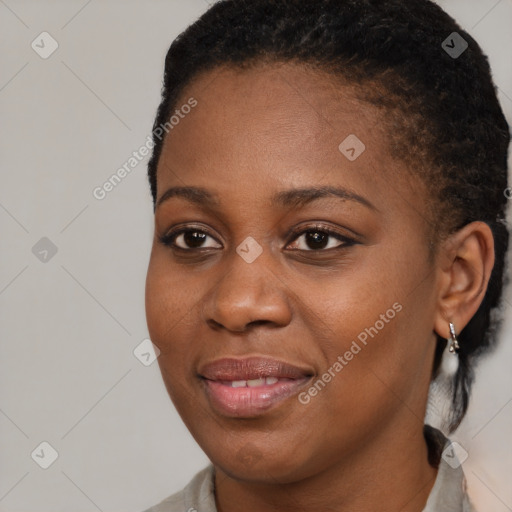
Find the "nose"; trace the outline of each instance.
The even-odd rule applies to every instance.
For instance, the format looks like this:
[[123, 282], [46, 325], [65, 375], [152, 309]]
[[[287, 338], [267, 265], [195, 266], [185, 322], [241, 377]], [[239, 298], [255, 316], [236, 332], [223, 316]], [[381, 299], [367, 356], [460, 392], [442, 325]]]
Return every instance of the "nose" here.
[[232, 254], [229, 269], [222, 277], [206, 300], [203, 311], [206, 322], [214, 329], [222, 328], [235, 332], [243, 332], [255, 325], [268, 324], [275, 326], [285, 326], [290, 322], [292, 314], [284, 282], [277, 275], [276, 269], [272, 270], [270, 263], [271, 255], [264, 252], [254, 262], [248, 263], [236, 253]]

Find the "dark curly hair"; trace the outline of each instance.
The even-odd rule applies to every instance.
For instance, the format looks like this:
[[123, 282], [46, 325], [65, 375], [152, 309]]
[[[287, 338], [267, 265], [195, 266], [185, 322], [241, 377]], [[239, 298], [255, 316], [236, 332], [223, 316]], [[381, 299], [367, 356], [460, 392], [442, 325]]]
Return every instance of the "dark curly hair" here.
[[[437, 5], [426, 0], [220, 0], [173, 41], [166, 57], [162, 99], [158, 108], [153, 131], [154, 149], [147, 168], [154, 206], [157, 193], [156, 170], [163, 143], [155, 131], [168, 121], [187, 85], [200, 74], [221, 66], [244, 67], [267, 63], [292, 62], [327, 72], [342, 83], [356, 85], [359, 97], [383, 110], [392, 154], [406, 163], [411, 173], [420, 177], [432, 193], [429, 200], [431, 233], [430, 248], [434, 251], [441, 239], [473, 221], [484, 221], [491, 227], [495, 243], [495, 262], [486, 294], [477, 312], [459, 335], [459, 367], [454, 379], [450, 432], [459, 425], [467, 410], [475, 358], [495, 344], [501, 319], [498, 313], [504, 280], [504, 267], [509, 235], [505, 220], [507, 177], [507, 150], [510, 137], [508, 125], [498, 102], [487, 59], [474, 39]], [[450, 55], [442, 46], [447, 39], [452, 47], [454, 31], [469, 45], [460, 56]], [[446, 340], [438, 336], [432, 376], [437, 377]]]

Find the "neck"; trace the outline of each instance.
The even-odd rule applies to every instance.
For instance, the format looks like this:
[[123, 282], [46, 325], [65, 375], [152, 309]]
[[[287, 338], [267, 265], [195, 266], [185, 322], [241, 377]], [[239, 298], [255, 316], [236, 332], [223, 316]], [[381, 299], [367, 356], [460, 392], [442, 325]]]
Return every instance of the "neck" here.
[[437, 474], [437, 470], [429, 465], [427, 444], [423, 435], [423, 427], [417, 423], [382, 433], [367, 443], [365, 449], [320, 472], [296, 482], [281, 484], [276, 482], [266, 483], [235, 480], [217, 467], [215, 474], [216, 499], [218, 512], [239, 512], [241, 502], [245, 512], [283, 512], [300, 510], [304, 512], [315, 512], [321, 509], [339, 512], [377, 510], [381, 512], [421, 512], [424, 508]]

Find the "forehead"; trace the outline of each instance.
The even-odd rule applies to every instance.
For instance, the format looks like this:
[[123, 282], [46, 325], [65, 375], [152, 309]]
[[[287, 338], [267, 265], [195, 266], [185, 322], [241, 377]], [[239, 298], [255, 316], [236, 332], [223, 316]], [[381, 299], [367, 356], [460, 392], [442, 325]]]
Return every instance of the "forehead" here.
[[[209, 142], [215, 137], [224, 143], [219, 150], [228, 145], [239, 147], [244, 151], [249, 148], [254, 149], [257, 144], [264, 140], [277, 155], [286, 154], [286, 148], [293, 155], [299, 148], [301, 158], [307, 157], [308, 153], [313, 154], [318, 146], [323, 145], [325, 150], [330, 144], [329, 154], [337, 159], [339, 142], [349, 133], [362, 133], [377, 124], [382, 114], [374, 107], [356, 99], [357, 86], [342, 84], [331, 75], [303, 64], [282, 63], [260, 64], [245, 69], [222, 67], [201, 75], [190, 85], [177, 103], [177, 108], [192, 94], [199, 102], [194, 112], [195, 124], [194, 129], [201, 127], [200, 132]], [[381, 142], [377, 134], [373, 134], [373, 145]], [[208, 131], [214, 127], [222, 130], [213, 132]]]
[[[246, 194], [251, 198], [267, 196], [277, 188], [302, 185], [335, 184], [372, 197], [374, 202], [390, 208], [404, 208], [403, 195], [411, 186], [403, 163], [393, 158], [388, 148], [388, 135], [383, 127], [383, 111], [358, 99], [358, 86], [347, 84], [322, 71], [300, 64], [277, 63], [256, 65], [246, 69], [223, 67], [199, 75], [185, 90], [175, 106], [178, 110], [191, 96], [197, 100], [197, 105], [167, 136], [158, 167], [158, 190], [160, 195], [170, 186], [200, 181], [201, 185], [222, 191], [226, 194]], [[417, 179], [413, 181], [416, 191], [421, 185]]]

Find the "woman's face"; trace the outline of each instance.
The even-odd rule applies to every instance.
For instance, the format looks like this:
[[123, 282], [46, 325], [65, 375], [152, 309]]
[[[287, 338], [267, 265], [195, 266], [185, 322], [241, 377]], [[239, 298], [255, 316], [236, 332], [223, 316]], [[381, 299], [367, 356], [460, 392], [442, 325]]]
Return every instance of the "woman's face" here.
[[[369, 452], [378, 440], [391, 439], [422, 427], [435, 343], [433, 320], [436, 309], [437, 272], [428, 258], [427, 192], [419, 180], [410, 178], [401, 162], [393, 160], [379, 110], [356, 100], [352, 88], [335, 84], [329, 76], [290, 64], [258, 66], [248, 70], [217, 69], [200, 76], [186, 90], [176, 108], [193, 98], [198, 102], [169, 132], [159, 162], [155, 236], [147, 278], [146, 307], [150, 337], [161, 352], [158, 360], [167, 390], [189, 430], [216, 466], [234, 477], [256, 481], [287, 482], [310, 476]], [[192, 187], [188, 192], [173, 187]]]

